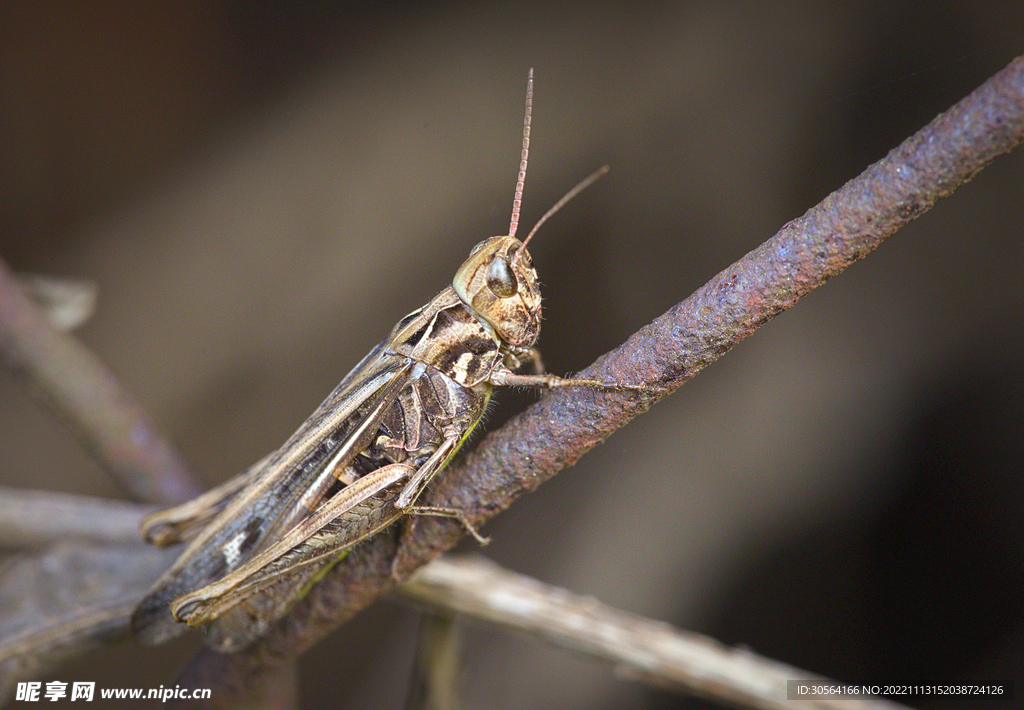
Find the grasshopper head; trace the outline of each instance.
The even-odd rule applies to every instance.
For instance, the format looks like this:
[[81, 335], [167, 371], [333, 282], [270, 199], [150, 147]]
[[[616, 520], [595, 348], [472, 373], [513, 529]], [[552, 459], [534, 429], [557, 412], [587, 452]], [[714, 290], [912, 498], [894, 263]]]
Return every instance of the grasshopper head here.
[[511, 345], [530, 346], [537, 340], [540, 328], [541, 302], [536, 272], [532, 266], [532, 259], [519, 240], [511, 236], [495, 236], [477, 245], [457, 272], [453, 280], [453, 288], [461, 299], [481, 318], [489, 324], [503, 341]]

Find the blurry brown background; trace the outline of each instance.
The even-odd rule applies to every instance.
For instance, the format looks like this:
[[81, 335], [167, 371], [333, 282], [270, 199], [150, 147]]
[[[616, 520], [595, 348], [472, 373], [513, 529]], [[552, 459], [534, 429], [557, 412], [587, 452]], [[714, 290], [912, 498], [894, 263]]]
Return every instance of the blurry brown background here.
[[[536, 67], [534, 126], [523, 222], [526, 229], [573, 183], [605, 162], [613, 171], [547, 225], [531, 250], [544, 283], [546, 321], [541, 343], [550, 372], [565, 373], [589, 363], [852, 177], [1023, 51], [1020, 2], [682, 3], [557, 5], [545, 3], [66, 3], [46, 1], [0, 4], [0, 253], [15, 269], [96, 280], [100, 309], [81, 334], [147, 406], [212, 483], [223, 480], [280, 444], [356, 361], [402, 316], [442, 289], [473, 243], [506, 230], [518, 158], [526, 69]], [[633, 612], [681, 625], [829, 677], [896, 682], [1019, 679], [1024, 659], [1022, 485], [1024, 245], [1024, 152], [1000, 160], [868, 258], [773, 322], [668, 400], [487, 527], [489, 557], [507, 566]], [[476, 625], [466, 634], [466, 708], [665, 708], [698, 704], [614, 678], [609, 667]], [[366, 612], [303, 658], [303, 707], [402, 707], [417, 615], [393, 600]], [[116, 497], [120, 494], [67, 433], [7, 375], [0, 378], [0, 483]], [[54, 672], [60, 680], [94, 680], [102, 687], [167, 685], [196, 644], [195, 638], [144, 653], [127, 641]], [[525, 405], [534, 395], [503, 393], [492, 424]]]

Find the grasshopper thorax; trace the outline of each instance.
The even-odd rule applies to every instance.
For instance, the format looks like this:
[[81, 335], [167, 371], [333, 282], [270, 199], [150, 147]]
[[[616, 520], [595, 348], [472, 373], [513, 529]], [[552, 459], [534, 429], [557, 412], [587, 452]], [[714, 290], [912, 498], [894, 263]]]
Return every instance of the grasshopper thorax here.
[[537, 340], [540, 328], [541, 302], [536, 273], [530, 256], [519, 240], [512, 236], [496, 236], [479, 243], [471, 252], [469, 257], [458, 270], [453, 280], [453, 288], [462, 301], [508, 345], [530, 347]]

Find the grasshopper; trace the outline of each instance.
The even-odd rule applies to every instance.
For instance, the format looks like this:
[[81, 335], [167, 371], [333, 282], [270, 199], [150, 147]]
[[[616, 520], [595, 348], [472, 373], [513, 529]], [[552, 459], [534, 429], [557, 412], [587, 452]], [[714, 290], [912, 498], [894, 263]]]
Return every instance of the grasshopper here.
[[[430, 480], [449, 462], [483, 416], [494, 386], [640, 388], [582, 379], [568, 379], [542, 373], [536, 343], [542, 318], [536, 270], [525, 247], [542, 223], [607, 169], [597, 171], [570, 191], [543, 216], [522, 243], [516, 237], [528, 156], [533, 90], [533, 70], [528, 77], [521, 160], [508, 235], [492, 237], [477, 244], [456, 273], [452, 283], [425, 306], [407, 315], [349, 374], [282, 447], [245, 472], [189, 503], [153, 514], [142, 522], [143, 537], [159, 545], [191, 540], [176, 562], [163, 574], [133, 614], [132, 629], [143, 642], [160, 643], [189, 626], [207, 625], [207, 644], [226, 652], [239, 650], [256, 640], [356, 544], [378, 533], [406, 514], [456, 517], [480, 542], [486, 542], [458, 510], [417, 505], [416, 501]], [[525, 366], [533, 366], [533, 374], [518, 374]]]

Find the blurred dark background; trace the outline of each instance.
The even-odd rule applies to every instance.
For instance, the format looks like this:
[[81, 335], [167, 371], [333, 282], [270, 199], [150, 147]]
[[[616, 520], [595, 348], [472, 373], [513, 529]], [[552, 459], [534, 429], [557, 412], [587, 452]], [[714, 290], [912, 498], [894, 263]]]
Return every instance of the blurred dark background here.
[[[1021, 2], [545, 3], [68, 3], [45, 1], [0, 4], [0, 255], [17, 270], [94, 280], [100, 287], [99, 310], [80, 335], [118, 373], [213, 484], [277, 447], [392, 324], [440, 290], [477, 240], [506, 231], [518, 159], [526, 70], [536, 67], [536, 93], [524, 229], [580, 178], [606, 162], [613, 172], [551, 220], [531, 248], [544, 285], [546, 322], [541, 344], [549, 371], [563, 374], [589, 363], [851, 178], [1024, 51]], [[1018, 678], [1024, 657], [1023, 443], [1024, 152], [999, 160], [876, 252], [766, 327], [669, 399], [487, 527], [487, 557], [552, 584], [841, 680], [950, 682]], [[471, 625], [464, 674], [466, 708], [690, 708], [700, 703], [615, 679], [609, 667], [517, 636]], [[364, 613], [302, 659], [303, 707], [402, 707], [418, 615], [390, 600]], [[65, 430], [10, 377], [0, 377], [0, 484], [119, 497], [119, 493]], [[126, 640], [62, 668], [53, 678], [115, 687], [167, 685], [196, 645], [196, 638], [144, 652]], [[492, 426], [534, 397], [503, 392]], [[948, 707], [933, 700], [910, 700], [916, 708]]]

